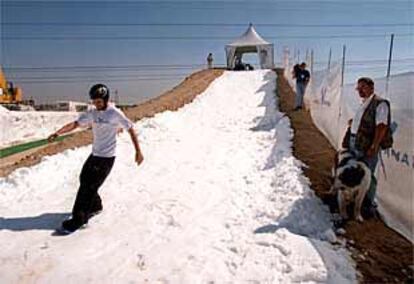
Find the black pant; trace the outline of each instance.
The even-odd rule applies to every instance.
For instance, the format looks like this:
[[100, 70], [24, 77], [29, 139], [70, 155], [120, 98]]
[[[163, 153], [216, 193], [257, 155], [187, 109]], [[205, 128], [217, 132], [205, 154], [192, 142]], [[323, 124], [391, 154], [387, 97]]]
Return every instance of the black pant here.
[[80, 176], [80, 185], [72, 212], [73, 219], [82, 224], [86, 224], [91, 213], [102, 210], [102, 204], [101, 199], [98, 193], [98, 189], [103, 183], [113, 167], [115, 157], [106, 158], [90, 155], [83, 166]]

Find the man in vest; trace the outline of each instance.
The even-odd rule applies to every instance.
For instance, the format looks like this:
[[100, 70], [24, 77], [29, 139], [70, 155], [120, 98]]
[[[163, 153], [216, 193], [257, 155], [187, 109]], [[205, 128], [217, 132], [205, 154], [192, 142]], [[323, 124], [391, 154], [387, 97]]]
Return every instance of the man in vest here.
[[359, 158], [367, 164], [372, 173], [372, 181], [368, 192], [364, 201], [363, 208], [367, 215], [375, 216], [375, 210], [376, 206], [374, 201], [376, 192], [377, 181], [375, 177], [375, 171], [378, 161], [378, 155], [380, 150], [383, 146], [387, 139], [391, 117], [390, 114], [390, 102], [378, 96], [374, 92], [374, 82], [371, 78], [363, 77], [358, 79], [356, 90], [357, 90], [362, 101], [354, 117], [350, 122], [350, 125], [342, 143], [343, 148], [348, 148]]

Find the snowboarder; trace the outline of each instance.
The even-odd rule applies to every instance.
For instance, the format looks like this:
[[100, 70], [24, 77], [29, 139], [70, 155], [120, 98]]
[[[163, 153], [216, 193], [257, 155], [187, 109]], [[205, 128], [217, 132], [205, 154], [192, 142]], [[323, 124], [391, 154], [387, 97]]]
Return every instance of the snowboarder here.
[[90, 90], [89, 95], [92, 102], [95, 107], [80, 115], [76, 121], [67, 124], [47, 138], [50, 143], [54, 141], [58, 136], [71, 131], [80, 126], [85, 126], [92, 125], [93, 137], [93, 143], [92, 152], [84, 164], [80, 176], [80, 185], [72, 211], [72, 218], [64, 221], [62, 224], [62, 230], [68, 234], [75, 231], [87, 223], [89, 218], [98, 213], [102, 210], [102, 204], [101, 199], [98, 193], [98, 189], [103, 183], [110, 172], [114, 163], [115, 158], [116, 140], [117, 130], [121, 127], [128, 130], [133, 144], [135, 148], [135, 161], [139, 165], [143, 162], [143, 158], [132, 122], [117, 108], [113, 105], [108, 103], [110, 94], [109, 89], [104, 84], [95, 84]]

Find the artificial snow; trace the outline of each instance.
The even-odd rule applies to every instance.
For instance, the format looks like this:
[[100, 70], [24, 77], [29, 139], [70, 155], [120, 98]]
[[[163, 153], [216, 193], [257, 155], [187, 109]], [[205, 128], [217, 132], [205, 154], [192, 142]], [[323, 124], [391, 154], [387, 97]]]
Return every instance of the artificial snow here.
[[55, 283], [63, 280], [70, 283], [219, 283], [352, 283], [356, 282], [356, 273], [348, 252], [341, 246], [332, 244], [335, 240], [328, 208], [315, 196], [301, 170], [302, 164], [292, 156], [292, 132], [288, 118], [278, 111], [275, 93], [276, 75], [270, 71], [226, 72], [216, 80], [192, 103], [175, 112], [165, 112], [135, 124], [145, 160], [139, 168], [134, 162], [134, 150], [127, 133], [121, 134], [118, 141], [117, 158], [112, 172], [100, 190], [105, 211], [92, 219], [86, 228], [64, 237], [51, 236], [53, 231], [63, 219], [69, 216], [79, 183], [78, 178], [83, 163], [92, 150], [90, 146], [47, 157], [35, 167], [20, 169], [0, 181], [0, 282], [5, 283], [29, 282]]
[[9, 111], [2, 107], [0, 110], [0, 147], [4, 147], [25, 142], [32, 141], [38, 139], [44, 139], [57, 130], [65, 124], [73, 121], [78, 117], [79, 113], [75, 112], [57, 112], [35, 111]]

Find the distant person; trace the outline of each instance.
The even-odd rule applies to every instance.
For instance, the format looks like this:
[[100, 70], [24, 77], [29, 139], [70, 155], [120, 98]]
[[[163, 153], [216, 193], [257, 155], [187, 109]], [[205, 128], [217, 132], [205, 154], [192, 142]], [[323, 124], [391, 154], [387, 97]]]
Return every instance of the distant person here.
[[297, 78], [299, 70], [300, 70], [300, 66], [299, 64], [295, 64], [292, 71], [292, 78], [295, 79]]
[[142, 164], [143, 158], [136, 134], [133, 127], [133, 123], [117, 108], [113, 105], [108, 103], [109, 99], [109, 90], [104, 84], [96, 84], [90, 90], [89, 94], [94, 107], [79, 116], [77, 120], [66, 125], [48, 137], [48, 142], [53, 142], [58, 136], [71, 131], [80, 126], [85, 126], [92, 125], [93, 137], [93, 143], [92, 152], [84, 164], [80, 176], [80, 186], [76, 198], [72, 212], [72, 218], [64, 221], [61, 230], [65, 233], [70, 233], [75, 231], [87, 223], [89, 218], [98, 213], [102, 210], [102, 203], [99, 195], [98, 190], [109, 174], [115, 161], [116, 137], [119, 126], [128, 130], [133, 144], [135, 148], [135, 160], [138, 165]]
[[353, 119], [349, 121], [349, 126], [342, 143], [342, 147], [350, 150], [359, 159], [366, 163], [371, 171], [372, 177], [370, 187], [364, 201], [362, 211], [369, 217], [376, 214], [376, 205], [374, 201], [376, 193], [376, 189], [377, 181], [375, 177], [375, 171], [378, 161], [378, 156], [380, 149], [386, 149], [391, 147], [393, 142], [391, 127], [391, 120], [390, 105], [389, 101], [382, 98], [374, 93], [374, 82], [371, 78], [363, 77], [358, 79], [357, 85], [356, 89], [362, 101]]
[[303, 62], [299, 65], [299, 68], [295, 74], [296, 78], [296, 89], [295, 106], [294, 110], [297, 110], [302, 109], [303, 105], [303, 98], [308, 84], [310, 79], [310, 74], [308, 70], [306, 70], [306, 64], [307, 63]]
[[208, 68], [208, 69], [212, 69], [213, 67], [213, 57], [212, 53], [209, 53], [207, 58]]
[[235, 61], [235, 65], [234, 70], [237, 71], [241, 71], [246, 69], [246, 67], [243, 63], [241, 57], [236, 57]]

